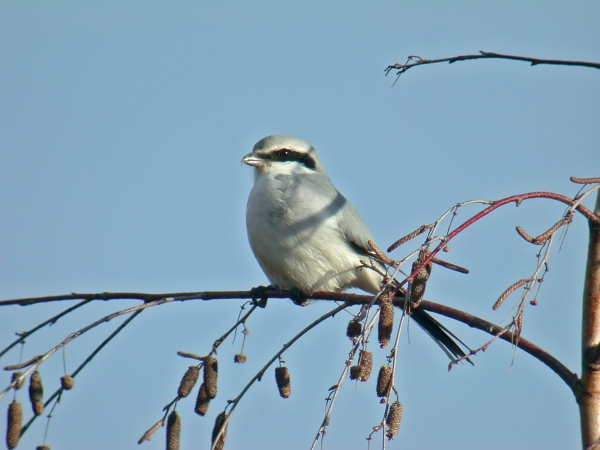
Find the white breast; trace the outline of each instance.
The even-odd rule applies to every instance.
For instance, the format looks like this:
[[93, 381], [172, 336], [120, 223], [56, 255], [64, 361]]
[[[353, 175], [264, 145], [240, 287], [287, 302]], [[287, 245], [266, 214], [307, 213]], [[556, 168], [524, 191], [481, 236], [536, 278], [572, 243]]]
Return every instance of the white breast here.
[[319, 174], [298, 176], [280, 173], [268, 173], [258, 176], [249, 198], [247, 206], [247, 228], [250, 245], [260, 265], [272, 284], [283, 289], [297, 288], [306, 293], [320, 290], [335, 291], [354, 286], [372, 292], [377, 291], [381, 282], [381, 277], [371, 270], [358, 268], [361, 258], [349, 244], [339, 225], [341, 208], [353, 208], [331, 184], [325, 175]]

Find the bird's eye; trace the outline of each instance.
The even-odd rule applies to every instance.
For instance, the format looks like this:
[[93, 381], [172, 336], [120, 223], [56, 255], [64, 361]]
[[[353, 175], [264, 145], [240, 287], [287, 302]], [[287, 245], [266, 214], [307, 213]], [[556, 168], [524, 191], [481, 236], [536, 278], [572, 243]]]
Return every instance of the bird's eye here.
[[277, 152], [279, 156], [279, 157], [284, 158], [289, 157], [291, 154], [292, 153], [291, 150], [287, 149], [282, 149]]

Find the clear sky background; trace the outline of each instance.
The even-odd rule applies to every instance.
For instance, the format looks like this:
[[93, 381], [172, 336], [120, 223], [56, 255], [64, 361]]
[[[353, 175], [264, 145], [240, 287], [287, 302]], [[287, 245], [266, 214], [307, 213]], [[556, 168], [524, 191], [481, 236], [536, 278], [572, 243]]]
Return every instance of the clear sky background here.
[[[522, 192], [546, 190], [575, 195], [569, 176], [599, 176], [600, 161], [600, 71], [587, 68], [530, 65], [520, 62], [493, 60], [433, 65], [411, 69], [392, 87], [394, 76], [384, 77], [384, 68], [411, 55], [434, 58], [489, 51], [544, 58], [600, 61], [600, 4], [594, 1], [498, 2], [192, 2], [188, 1], [0, 2], [0, 298], [5, 299], [75, 292], [245, 290], [267, 282], [246, 243], [245, 203], [253, 181], [252, 170], [239, 162], [258, 140], [269, 134], [289, 134], [314, 144], [333, 183], [357, 207], [382, 248], [458, 203], [472, 199], [497, 199]], [[414, 325], [402, 339], [396, 383], [405, 412], [400, 433], [388, 449], [577, 448], [580, 444], [578, 410], [572, 394], [559, 377], [533, 358], [500, 341], [474, 358], [475, 366], [460, 366], [447, 373], [447, 357]], [[177, 350], [206, 354], [214, 341], [235, 321], [242, 300], [168, 304], [143, 312], [86, 367], [54, 412], [47, 443], [56, 449], [136, 448], [141, 434], [161, 417], [161, 408], [174, 397], [180, 378], [190, 362], [175, 355]], [[336, 383], [351, 345], [344, 332], [350, 315], [342, 313], [312, 331], [283, 355], [292, 377], [292, 397], [279, 399], [271, 370], [249, 392], [232, 416], [227, 445], [229, 449], [308, 449], [323, 418], [327, 389]], [[541, 200], [505, 207], [474, 226], [452, 243], [448, 259], [472, 270], [468, 276], [435, 268], [426, 297], [503, 324], [515, 299], [494, 313], [490, 307], [507, 286], [534, 273], [536, 250], [513, 231], [517, 224], [535, 236], [559, 219], [564, 206]], [[334, 305], [322, 301], [301, 309], [287, 300], [273, 300], [248, 321], [247, 365], [233, 365], [232, 358], [241, 349], [241, 337], [220, 347], [220, 390], [204, 419], [193, 414], [193, 397], [179, 403], [183, 422], [182, 448], [208, 448], [214, 417], [284, 342]], [[555, 244], [537, 307], [526, 307], [523, 334], [578, 373], [582, 285], [587, 242], [587, 222], [577, 216], [560, 248]], [[367, 449], [366, 437], [383, 416], [373, 377], [367, 383], [344, 384], [325, 439], [325, 449]], [[99, 302], [82, 309], [28, 339], [25, 358], [42, 353], [85, 324], [136, 302]], [[0, 311], [0, 346], [13, 341], [15, 331], [26, 331], [71, 303], [6, 307]], [[116, 320], [93, 330], [66, 347], [67, 371], [71, 371], [119, 324]], [[40, 367], [47, 393], [55, 391], [63, 371], [59, 353]], [[446, 319], [441, 320], [474, 348], [486, 342], [488, 336]], [[23, 438], [20, 448], [32, 448], [42, 443], [45, 420], [38, 419]], [[163, 430], [139, 449], [164, 448]], [[372, 341], [376, 368], [385, 362], [385, 353]], [[0, 360], [2, 367], [19, 361], [17, 349]], [[479, 208], [460, 210], [459, 222]], [[24, 390], [17, 396], [31, 415]], [[0, 400], [4, 412], [13, 394]]]

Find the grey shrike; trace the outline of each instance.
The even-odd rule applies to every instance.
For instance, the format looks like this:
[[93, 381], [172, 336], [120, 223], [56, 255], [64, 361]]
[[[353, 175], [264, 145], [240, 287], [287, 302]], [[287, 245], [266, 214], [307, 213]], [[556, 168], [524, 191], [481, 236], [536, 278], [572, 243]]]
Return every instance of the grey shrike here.
[[[359, 214], [343, 195], [338, 192], [329, 179], [314, 148], [309, 144], [297, 138], [272, 134], [255, 144], [252, 152], [243, 157], [242, 162], [255, 168], [255, 182], [248, 198], [246, 220], [249, 242], [256, 258], [272, 285], [281, 289], [297, 289], [306, 294], [318, 291], [338, 291], [354, 287], [375, 294], [382, 288], [383, 278], [377, 271], [365, 268], [361, 261], [368, 261], [385, 273], [385, 267], [374, 255], [368, 244], [368, 240], [375, 241]], [[424, 310], [412, 309], [411, 316], [442, 348], [451, 357], [463, 357], [465, 353], [452, 338], [452, 334]]]

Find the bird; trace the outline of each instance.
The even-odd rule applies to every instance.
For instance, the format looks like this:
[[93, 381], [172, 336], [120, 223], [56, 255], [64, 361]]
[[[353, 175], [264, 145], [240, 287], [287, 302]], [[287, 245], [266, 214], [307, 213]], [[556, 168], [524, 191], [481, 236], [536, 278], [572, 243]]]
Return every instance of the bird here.
[[[357, 288], [371, 294], [377, 294], [384, 285], [385, 266], [375, 255], [369, 244], [374, 239], [359, 213], [332, 184], [313, 146], [298, 138], [280, 135], [270, 135], [255, 143], [252, 151], [242, 158], [242, 163], [254, 167], [254, 183], [248, 198], [246, 213], [246, 224], [249, 243], [258, 262], [273, 287], [308, 294], [318, 291], [340, 291], [351, 288]], [[457, 337], [424, 310], [412, 308], [410, 316], [426, 331], [451, 359], [466, 357], [465, 353], [454, 339], [462, 343]], [[371, 268], [366, 266], [365, 261], [369, 262]]]

